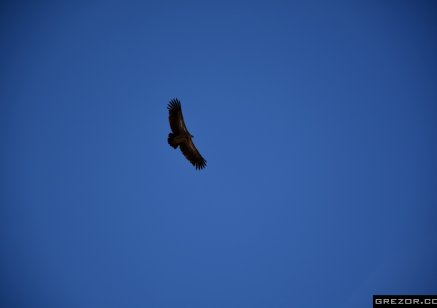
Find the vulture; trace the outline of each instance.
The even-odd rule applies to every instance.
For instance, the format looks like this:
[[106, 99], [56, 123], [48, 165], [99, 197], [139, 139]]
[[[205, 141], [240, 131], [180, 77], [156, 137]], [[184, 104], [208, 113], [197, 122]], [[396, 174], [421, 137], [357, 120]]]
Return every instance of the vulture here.
[[176, 97], [169, 102], [167, 107], [169, 111], [169, 119], [170, 127], [172, 131], [168, 136], [168, 141], [169, 145], [175, 149], [179, 146], [180, 150], [186, 158], [197, 169], [202, 169], [206, 167], [206, 161], [199, 152], [195, 146], [192, 140], [194, 136], [190, 134], [185, 124], [182, 112], [181, 105], [180, 101]]

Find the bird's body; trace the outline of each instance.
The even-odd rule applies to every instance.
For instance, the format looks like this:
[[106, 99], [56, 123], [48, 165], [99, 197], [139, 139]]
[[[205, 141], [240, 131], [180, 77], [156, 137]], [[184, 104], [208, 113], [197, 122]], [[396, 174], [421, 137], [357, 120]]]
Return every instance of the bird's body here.
[[176, 148], [181, 144], [188, 142], [191, 138], [185, 135], [174, 135], [172, 132], [171, 134], [170, 132], [169, 137], [171, 140], [172, 141], [170, 145]]
[[179, 100], [175, 98], [170, 101], [168, 105], [169, 115], [169, 121], [172, 132], [168, 136], [168, 141], [169, 145], [175, 149], [179, 147], [184, 156], [187, 158], [196, 169], [203, 169], [206, 165], [206, 161], [201, 155], [195, 146], [192, 140], [193, 137], [189, 132], [185, 124], [182, 113], [181, 105]]

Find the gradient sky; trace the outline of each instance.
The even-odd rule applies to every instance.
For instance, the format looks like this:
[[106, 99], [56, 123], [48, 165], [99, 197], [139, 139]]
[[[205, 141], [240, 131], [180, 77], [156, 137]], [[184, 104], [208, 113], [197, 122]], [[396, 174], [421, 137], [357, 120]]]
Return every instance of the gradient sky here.
[[[309, 1], [304, 4], [290, 1], [88, 1], [84, 2], [4, 1], [0, 7], [0, 210], [0, 302], [2, 307], [278, 307], [371, 307], [372, 294], [437, 293], [437, 5], [432, 1]], [[186, 122], [209, 166], [197, 172], [181, 154], [167, 145], [169, 129], [166, 105], [173, 96], [181, 100]]]

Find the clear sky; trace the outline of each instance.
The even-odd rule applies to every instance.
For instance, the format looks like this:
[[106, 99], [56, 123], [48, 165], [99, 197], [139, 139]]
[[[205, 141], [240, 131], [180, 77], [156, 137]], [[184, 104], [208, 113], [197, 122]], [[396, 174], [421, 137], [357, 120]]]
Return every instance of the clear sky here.
[[[3, 1], [0, 7], [0, 194], [0, 302], [2, 307], [190, 307], [370, 307], [373, 293], [437, 293], [437, 5], [432, 1], [299, 1], [185, 1], [55, 1]], [[205, 170], [196, 171], [180, 152], [166, 144], [169, 131], [167, 103], [173, 97], [181, 99], [185, 120], [198, 148], [209, 164]]]

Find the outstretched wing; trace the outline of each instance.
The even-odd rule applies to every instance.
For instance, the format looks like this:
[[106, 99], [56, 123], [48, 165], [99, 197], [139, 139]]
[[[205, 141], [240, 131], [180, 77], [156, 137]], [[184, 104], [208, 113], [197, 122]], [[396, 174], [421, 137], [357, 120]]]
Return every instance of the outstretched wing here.
[[180, 148], [185, 157], [187, 158], [196, 169], [202, 169], [206, 167], [206, 162], [207, 162], [201, 155], [197, 149], [192, 141], [193, 140], [189, 137], [187, 141], [180, 145]]
[[182, 113], [181, 104], [180, 102], [177, 98], [173, 98], [169, 103], [167, 107], [169, 111], [169, 121], [171, 129], [175, 134], [186, 133], [187, 133], [186, 125], [185, 125]]

